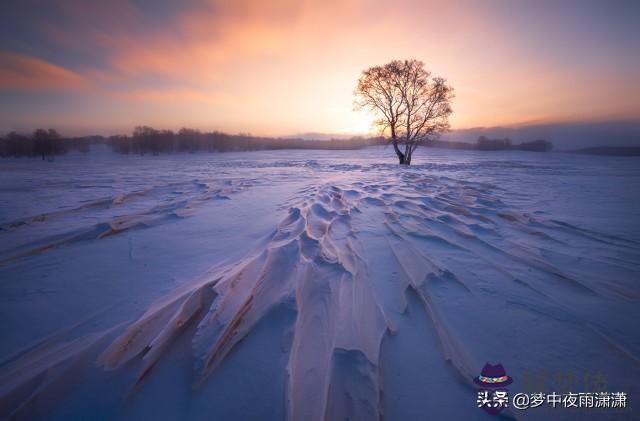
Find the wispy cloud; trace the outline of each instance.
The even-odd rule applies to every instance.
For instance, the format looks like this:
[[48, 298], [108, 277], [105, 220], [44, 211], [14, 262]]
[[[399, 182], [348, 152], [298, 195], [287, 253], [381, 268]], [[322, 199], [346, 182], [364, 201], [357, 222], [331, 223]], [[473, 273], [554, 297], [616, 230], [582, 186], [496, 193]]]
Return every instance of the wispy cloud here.
[[62, 90], [67, 91], [71, 90], [74, 91], [87, 89], [90, 84], [83, 76], [73, 71], [37, 58], [23, 55], [6, 53], [0, 53], [0, 90], [49, 91]]

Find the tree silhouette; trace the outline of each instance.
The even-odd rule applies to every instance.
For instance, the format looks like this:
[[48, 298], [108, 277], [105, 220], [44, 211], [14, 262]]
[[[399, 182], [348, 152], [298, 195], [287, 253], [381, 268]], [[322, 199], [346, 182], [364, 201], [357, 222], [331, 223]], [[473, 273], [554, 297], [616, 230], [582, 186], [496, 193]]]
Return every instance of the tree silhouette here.
[[378, 117], [373, 124], [379, 128], [382, 134], [389, 133], [391, 142], [400, 164], [410, 165], [413, 152], [421, 145], [437, 137], [449, 128], [448, 116], [452, 113], [451, 102], [453, 98], [453, 88], [447, 84], [445, 78], [433, 77], [424, 67], [424, 63], [418, 60], [413, 59], [404, 61], [394, 60], [382, 66], [375, 66], [363, 71], [354, 93], [355, 99], [355, 108], [371, 110]]
[[38, 129], [33, 132], [33, 137], [37, 154], [42, 156], [42, 160], [45, 160], [45, 156], [50, 161], [54, 159], [55, 154], [61, 153], [63, 149], [61, 137], [56, 130], [52, 129], [45, 130], [43, 129]]

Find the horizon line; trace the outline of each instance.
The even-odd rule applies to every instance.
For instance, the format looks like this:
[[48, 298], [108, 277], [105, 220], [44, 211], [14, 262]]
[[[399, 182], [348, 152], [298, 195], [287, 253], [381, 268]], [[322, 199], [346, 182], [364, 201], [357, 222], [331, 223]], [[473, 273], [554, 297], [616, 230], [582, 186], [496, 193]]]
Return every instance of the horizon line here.
[[[379, 133], [371, 132], [324, 132], [320, 130], [311, 130], [293, 133], [276, 134], [272, 133], [256, 133], [249, 131], [227, 131], [215, 128], [206, 128], [191, 126], [186, 124], [172, 127], [162, 126], [155, 126], [151, 124], [141, 124], [133, 125], [129, 130], [113, 129], [98, 129], [91, 131], [76, 128], [70, 129], [49, 124], [33, 125], [29, 128], [13, 128], [1, 130], [0, 135], [5, 135], [12, 132], [23, 134], [28, 134], [40, 129], [54, 129], [67, 137], [86, 137], [97, 136], [106, 137], [130, 134], [137, 127], [149, 127], [159, 130], [167, 130], [176, 132], [182, 129], [189, 129], [196, 130], [206, 133], [219, 132], [227, 135], [278, 138], [287, 138], [306, 137], [313, 135], [329, 139], [330, 138], [377, 137], [384, 136]], [[619, 118], [586, 120], [575, 119], [567, 120], [531, 120], [501, 125], [485, 126], [470, 126], [450, 129], [447, 133], [477, 130], [518, 130], [541, 126], [569, 125], [582, 126], [587, 125], [640, 123], [640, 117], [617, 117]], [[65, 135], [65, 131], [72, 134]]]

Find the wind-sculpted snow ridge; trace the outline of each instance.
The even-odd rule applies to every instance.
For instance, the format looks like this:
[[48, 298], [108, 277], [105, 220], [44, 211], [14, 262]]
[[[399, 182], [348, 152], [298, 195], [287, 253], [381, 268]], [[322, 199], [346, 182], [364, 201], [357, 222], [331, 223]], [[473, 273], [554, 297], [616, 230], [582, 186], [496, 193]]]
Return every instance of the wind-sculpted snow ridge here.
[[[633, 240], [582, 228], [530, 212], [523, 212], [508, 203], [509, 192], [491, 184], [430, 175], [419, 169], [378, 168], [385, 173], [383, 178], [369, 166], [356, 165], [340, 169], [351, 175], [309, 183], [286, 202], [286, 216], [241, 259], [214, 268], [197, 279], [180, 286], [155, 304], [114, 338], [115, 329], [66, 342], [48, 342], [0, 365], [0, 415], [21, 414], [65, 372], [55, 369], [99, 351], [98, 364], [114, 375], [134, 369], [136, 373], [125, 396], [133, 400], [142, 393], [162, 360], [187, 336], [193, 364], [193, 393], [205, 388], [263, 321], [284, 308], [296, 315], [292, 327], [275, 326], [290, 344], [281, 350], [287, 358], [286, 412], [290, 420], [356, 419], [407, 419], [412, 408], [421, 414], [440, 414], [440, 404], [471, 401], [472, 381], [485, 361], [498, 358], [512, 371], [565, 366], [582, 373], [596, 366], [625, 381], [638, 374], [640, 347], [628, 315], [636, 314], [640, 245]], [[399, 370], [420, 371], [415, 384], [404, 384], [389, 367]], [[393, 399], [409, 399], [412, 389], [424, 389], [425, 395], [400, 408], [393, 405]], [[400, 345], [399, 337], [413, 338], [422, 348]], [[214, 192], [189, 201], [208, 200]], [[144, 215], [169, 213], [153, 209]], [[472, 404], [468, 417], [477, 415]]]
[[[359, 419], [371, 419], [378, 411], [379, 401], [378, 371], [380, 342], [386, 329], [386, 323], [367, 283], [367, 268], [358, 251], [358, 245], [351, 226], [351, 212], [357, 211], [349, 197], [336, 188], [327, 188], [314, 193], [314, 198], [290, 209], [288, 215], [268, 238], [264, 239], [252, 253], [232, 268], [219, 272], [208, 280], [191, 287], [189, 291], [172, 294], [172, 298], [155, 306], [113, 343], [101, 357], [102, 364], [109, 368], [116, 368], [142, 353], [145, 364], [138, 381], [147, 373], [180, 329], [194, 317], [199, 321], [193, 340], [193, 350], [197, 361], [198, 385], [205, 381], [261, 319], [276, 307], [287, 306], [296, 308], [297, 316], [289, 365], [289, 413], [291, 419], [335, 419], [351, 414]], [[346, 404], [342, 399], [347, 393], [355, 398]]]
[[[107, 369], [116, 369], [137, 358], [142, 358], [143, 364], [135, 383], [140, 384], [166, 350], [189, 323], [196, 320], [197, 326], [192, 342], [198, 376], [196, 386], [206, 381], [225, 358], [265, 315], [278, 306], [294, 307], [297, 315], [289, 364], [289, 414], [291, 419], [332, 419], [353, 416], [359, 419], [370, 419], [378, 413], [379, 401], [378, 371], [380, 342], [387, 326], [368, 284], [367, 267], [359, 254], [359, 246], [351, 225], [351, 212], [358, 212], [354, 205], [356, 197], [335, 187], [325, 187], [312, 194], [297, 207], [291, 207], [288, 215], [271, 234], [260, 242], [252, 253], [233, 266], [217, 270], [179, 290], [154, 305], [109, 346], [99, 358], [99, 363]], [[352, 397], [348, 402], [343, 401], [346, 395]]]
[[[231, 195], [252, 185], [251, 180], [236, 180], [228, 179], [209, 182], [195, 180], [185, 183], [170, 183], [166, 185], [143, 189], [85, 202], [76, 207], [67, 209], [44, 213], [29, 217], [8, 222], [0, 225], [0, 232], [5, 231], [10, 233], [27, 228], [46, 229], [38, 226], [50, 223], [56, 223], [62, 226], [61, 232], [43, 237], [39, 237], [33, 241], [16, 245], [0, 251], [0, 264], [18, 258], [49, 251], [59, 247], [78, 242], [101, 239], [135, 229], [149, 227], [192, 215], [201, 206], [209, 201], [219, 199], [229, 199]], [[90, 221], [99, 221], [88, 225], [84, 224], [71, 229], [83, 218]]]

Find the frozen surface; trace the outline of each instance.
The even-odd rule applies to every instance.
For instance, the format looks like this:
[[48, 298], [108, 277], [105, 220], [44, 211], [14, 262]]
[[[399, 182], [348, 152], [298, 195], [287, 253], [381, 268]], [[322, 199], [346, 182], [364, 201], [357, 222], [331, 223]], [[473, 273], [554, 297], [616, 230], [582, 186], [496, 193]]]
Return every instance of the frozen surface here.
[[[471, 381], [486, 362], [501, 362], [515, 380], [510, 390], [525, 392], [527, 375], [543, 374], [544, 380], [535, 392], [595, 391], [584, 377], [604, 374], [606, 391], [627, 391], [631, 405], [640, 397], [640, 287], [640, 160], [548, 153], [422, 150], [411, 169], [396, 166], [390, 149], [372, 148], [361, 151], [289, 151], [160, 156], [68, 155], [50, 163], [27, 160], [0, 160], [0, 416], [21, 419], [255, 419], [266, 420], [377, 419], [483, 419]], [[538, 411], [507, 414], [517, 418], [606, 419], [612, 412]], [[558, 382], [558, 376], [575, 377], [572, 384]]]

